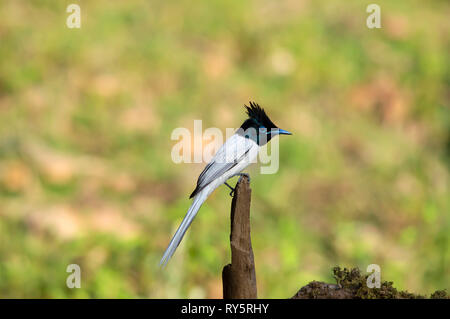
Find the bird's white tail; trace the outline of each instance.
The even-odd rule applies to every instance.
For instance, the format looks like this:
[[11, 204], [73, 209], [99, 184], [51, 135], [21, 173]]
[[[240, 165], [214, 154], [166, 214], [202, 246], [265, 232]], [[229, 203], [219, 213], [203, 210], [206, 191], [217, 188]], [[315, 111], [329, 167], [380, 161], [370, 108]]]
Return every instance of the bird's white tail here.
[[183, 220], [169, 244], [160, 262], [160, 266], [164, 267], [172, 256], [183, 238], [186, 232], [196, 215], [201, 206], [207, 197], [207, 194], [204, 190], [194, 197], [194, 199], [188, 211]]

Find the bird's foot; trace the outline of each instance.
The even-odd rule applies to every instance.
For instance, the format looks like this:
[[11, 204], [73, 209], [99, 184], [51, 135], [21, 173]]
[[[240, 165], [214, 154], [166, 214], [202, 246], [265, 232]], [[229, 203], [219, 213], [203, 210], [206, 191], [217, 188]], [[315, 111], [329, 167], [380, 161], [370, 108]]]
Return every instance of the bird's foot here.
[[232, 198], [233, 197], [235, 190], [236, 189], [232, 187], [226, 182], [225, 181], [225, 185], [229, 187], [231, 191], [229, 194]]
[[[239, 173], [233, 176], [240, 176], [239, 181], [238, 179], [238, 183], [240, 182], [242, 177], [245, 176], [248, 178], [249, 182], [250, 182], [250, 177], [248, 173]], [[232, 197], [234, 196], [235, 188], [231, 187], [227, 182], [223, 183], [229, 188], [230, 188], [231, 192], [228, 194]]]

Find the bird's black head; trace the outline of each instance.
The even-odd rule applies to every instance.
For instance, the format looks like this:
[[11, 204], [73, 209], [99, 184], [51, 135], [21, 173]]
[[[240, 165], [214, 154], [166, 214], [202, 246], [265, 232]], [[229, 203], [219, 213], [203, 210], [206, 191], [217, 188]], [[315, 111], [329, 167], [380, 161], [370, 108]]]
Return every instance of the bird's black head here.
[[263, 109], [258, 104], [254, 102], [250, 102], [250, 106], [244, 105], [245, 108], [249, 117], [240, 127], [240, 132], [247, 138], [251, 138], [261, 146], [267, 143], [274, 136], [281, 134], [291, 135], [292, 133], [279, 128], [272, 122]]

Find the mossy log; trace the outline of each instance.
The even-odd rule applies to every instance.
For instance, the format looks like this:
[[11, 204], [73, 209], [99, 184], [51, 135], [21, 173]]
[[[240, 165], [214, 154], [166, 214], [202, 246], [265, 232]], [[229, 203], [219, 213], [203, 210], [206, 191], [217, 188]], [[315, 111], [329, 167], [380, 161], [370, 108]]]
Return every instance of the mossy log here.
[[[291, 299], [426, 299], [425, 295], [414, 294], [407, 291], [399, 291], [393, 287], [393, 282], [389, 282], [385, 281], [381, 283], [380, 288], [368, 288], [367, 283], [368, 275], [362, 275], [358, 268], [349, 269], [345, 268], [343, 270], [339, 267], [333, 268], [333, 274], [337, 284], [330, 284], [314, 281], [301, 288]], [[430, 299], [449, 299], [450, 297], [445, 290], [439, 290], [430, 295]]]

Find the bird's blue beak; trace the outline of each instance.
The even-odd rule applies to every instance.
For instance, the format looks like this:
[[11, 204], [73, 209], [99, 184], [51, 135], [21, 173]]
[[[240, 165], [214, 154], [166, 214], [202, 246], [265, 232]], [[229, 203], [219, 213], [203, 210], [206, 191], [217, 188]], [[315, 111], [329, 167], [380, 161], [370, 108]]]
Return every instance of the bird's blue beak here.
[[282, 129], [278, 129], [278, 133], [281, 135], [292, 135], [292, 133]]

